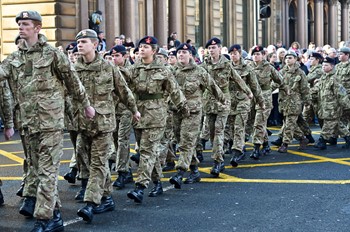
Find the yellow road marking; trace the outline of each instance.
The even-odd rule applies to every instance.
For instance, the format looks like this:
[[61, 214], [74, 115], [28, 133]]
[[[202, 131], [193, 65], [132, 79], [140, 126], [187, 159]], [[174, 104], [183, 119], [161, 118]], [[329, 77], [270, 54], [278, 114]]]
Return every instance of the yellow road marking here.
[[23, 164], [23, 161], [24, 159], [12, 154], [12, 153], [2, 150], [0, 150], [0, 155], [2, 155], [21, 164]]

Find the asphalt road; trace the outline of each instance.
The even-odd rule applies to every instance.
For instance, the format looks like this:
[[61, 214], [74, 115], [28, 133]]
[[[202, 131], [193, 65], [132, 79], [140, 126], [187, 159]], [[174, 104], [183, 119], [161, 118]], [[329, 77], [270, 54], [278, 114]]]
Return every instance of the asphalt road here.
[[[62, 177], [69, 169], [68, 165], [72, 150], [68, 135], [65, 135], [65, 148], [60, 171], [59, 191], [63, 207], [61, 211], [65, 222], [65, 231], [82, 231], [86, 232], [109, 231], [168, 231], [252, 231], [261, 232], [308, 231], [332, 232], [349, 231], [350, 219], [350, 150], [342, 149], [341, 144], [331, 147], [324, 151], [319, 151], [310, 146], [304, 151], [298, 151], [296, 142], [291, 146], [287, 154], [279, 154], [273, 146], [273, 152], [257, 161], [248, 159], [252, 144], [248, 144], [248, 158], [237, 168], [230, 167], [229, 162], [230, 156], [225, 157], [226, 169], [220, 178], [211, 178], [210, 169], [212, 162], [210, 158], [210, 150], [206, 151], [204, 161], [200, 166], [202, 182], [191, 185], [183, 185], [182, 190], [175, 189], [168, 183], [168, 179], [173, 173], [166, 173], [163, 180], [164, 194], [156, 198], [147, 197], [147, 189], [143, 204], [136, 204], [127, 198], [126, 193], [133, 188], [133, 184], [128, 184], [126, 189], [113, 191], [113, 197], [116, 202], [116, 210], [95, 216], [91, 224], [86, 223], [76, 216], [77, 210], [85, 204], [75, 203], [74, 196], [79, 189], [79, 182], [75, 185], [68, 184]], [[24, 231], [30, 231], [35, 221], [34, 219], [27, 219], [18, 213], [22, 200], [14, 194], [20, 185], [23, 150], [17, 136], [11, 142], [4, 142], [2, 134], [0, 134], [0, 177], [3, 181], [2, 191], [5, 197], [5, 205], [0, 208], [0, 232]], [[318, 138], [318, 130], [314, 128], [314, 137]], [[276, 136], [272, 135], [270, 141], [274, 140]], [[342, 143], [344, 139], [338, 139]]]

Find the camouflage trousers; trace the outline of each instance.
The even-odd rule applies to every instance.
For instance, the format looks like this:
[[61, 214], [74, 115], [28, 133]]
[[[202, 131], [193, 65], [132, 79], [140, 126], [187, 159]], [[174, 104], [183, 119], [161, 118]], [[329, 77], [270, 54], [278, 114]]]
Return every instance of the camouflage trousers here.
[[294, 136], [294, 132], [297, 131], [299, 131], [295, 134], [297, 134], [296, 139], [300, 140], [300, 139], [304, 137], [303, 134], [303, 133], [300, 129], [297, 123], [298, 115], [286, 115], [288, 116], [284, 116], [283, 123], [281, 130], [282, 135], [283, 143], [290, 144], [292, 141]]
[[233, 141], [232, 149], [239, 150], [237, 151], [242, 151], [245, 144], [245, 137], [246, 125], [248, 118], [248, 116], [249, 112], [243, 112], [236, 115], [229, 115], [227, 121], [225, 129], [225, 141], [229, 141], [231, 138]]
[[341, 118], [342, 125], [343, 125], [349, 129], [350, 129], [350, 110], [344, 110]]
[[332, 138], [332, 137], [336, 137], [336, 139], [339, 135], [341, 137], [350, 136], [350, 134], [349, 130], [340, 120], [340, 118], [337, 118], [333, 119], [324, 119], [323, 121], [324, 123], [322, 129], [321, 127], [321, 131], [320, 136], [321, 136], [326, 140], [328, 140]]
[[78, 168], [77, 160], [76, 155], [76, 148], [78, 132], [76, 131], [71, 130], [70, 132], [69, 130], [70, 137], [73, 147], [73, 152], [70, 162], [69, 167], [72, 168]]
[[129, 163], [130, 141], [130, 136], [132, 128], [132, 115], [130, 111], [130, 114], [128, 114], [116, 115], [116, 130], [113, 134], [114, 144], [116, 153], [115, 151], [110, 158], [111, 160], [115, 160], [116, 162], [116, 171], [125, 172], [127, 172], [129, 168]]
[[53, 209], [61, 207], [57, 189], [60, 160], [63, 153], [63, 131], [54, 131], [52, 132], [43, 132], [32, 134], [25, 132], [26, 141], [28, 142], [27, 152], [28, 172], [25, 181], [23, 196], [28, 197], [36, 197], [36, 202], [34, 216], [38, 219], [51, 219], [53, 216]]
[[313, 122], [314, 118], [316, 115], [316, 113], [313, 105], [311, 104], [304, 104], [302, 115], [306, 122], [310, 123]]
[[158, 181], [162, 176], [162, 169], [160, 163], [159, 154], [159, 150], [160, 142], [164, 134], [165, 128], [161, 127], [161, 128], [136, 129], [134, 129], [136, 140], [139, 145], [140, 160], [137, 172], [138, 176], [135, 182], [137, 184], [141, 184], [147, 188], [150, 181]]
[[[86, 131], [82, 131], [78, 136], [77, 142], [78, 162], [80, 166], [80, 170], [86, 175], [86, 171], [90, 174], [81, 178], [88, 179], [88, 183], [86, 189], [84, 198], [84, 202], [92, 202], [96, 204], [100, 204], [102, 196], [109, 196], [113, 190], [112, 187], [111, 175], [110, 170], [108, 164], [109, 152], [111, 148], [113, 141], [111, 132], [105, 132], [93, 133]], [[88, 170], [82, 170], [81, 167], [82, 167]]]
[[[305, 136], [311, 134], [312, 132], [308, 124], [305, 120], [301, 114], [297, 117], [296, 125], [297, 123], [297, 125], [294, 129], [293, 136], [295, 139], [300, 140]], [[278, 136], [282, 138], [283, 136], [283, 132], [285, 129], [285, 124], [284, 122], [278, 134]]]
[[22, 182], [23, 184], [25, 181], [25, 180], [27, 177], [29, 169], [28, 170], [27, 153], [28, 142], [26, 141], [26, 137], [20, 129], [20, 136], [23, 149], [24, 153], [23, 169]]
[[195, 148], [200, 131], [201, 113], [196, 113], [192, 114], [188, 117], [184, 117], [180, 114], [174, 114], [174, 132], [176, 140], [179, 142], [179, 150], [180, 154], [179, 159], [177, 163], [176, 168], [177, 169], [187, 170], [190, 165], [198, 165], [199, 162], [196, 156]]
[[224, 162], [223, 156], [224, 152], [223, 149], [224, 139], [224, 135], [225, 127], [228, 115], [228, 113], [224, 113], [222, 114], [207, 114], [209, 127], [210, 134], [210, 138], [213, 144], [213, 152], [211, 158], [215, 161], [220, 162]]
[[268, 141], [267, 130], [267, 121], [269, 116], [271, 112], [271, 108], [268, 108], [264, 110], [262, 109], [257, 109], [256, 112], [254, 123], [253, 135], [252, 142], [254, 144], [263, 144], [263, 143]]
[[200, 134], [200, 138], [206, 140], [207, 142], [210, 138], [209, 120], [209, 117], [206, 115], [204, 115], [202, 125]]
[[173, 114], [172, 112], [168, 112], [167, 120], [166, 121], [166, 125], [163, 138], [161, 139], [159, 149], [159, 154], [161, 166], [163, 166], [167, 163], [170, 162], [174, 162], [176, 158], [176, 151], [174, 151], [173, 146], [175, 142], [173, 124]]

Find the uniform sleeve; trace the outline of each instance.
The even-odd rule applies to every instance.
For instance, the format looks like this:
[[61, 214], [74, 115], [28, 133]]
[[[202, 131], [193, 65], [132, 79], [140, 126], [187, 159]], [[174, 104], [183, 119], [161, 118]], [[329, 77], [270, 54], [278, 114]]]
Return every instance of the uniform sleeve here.
[[171, 100], [175, 105], [177, 109], [181, 109], [186, 103], [186, 99], [178, 84], [173, 75], [170, 71], [167, 71], [168, 76], [165, 82], [165, 88], [168, 93]]
[[305, 103], [309, 101], [310, 101], [310, 90], [308, 81], [306, 76], [302, 71], [301, 73], [300, 90], [301, 96], [301, 100]]
[[271, 78], [273, 81], [274, 82], [279, 85], [279, 89], [282, 90], [287, 91], [288, 87], [288, 86], [283, 83], [283, 78], [282, 74], [278, 72], [275, 68], [271, 67]]
[[248, 95], [252, 94], [251, 90], [250, 89], [244, 81], [239, 75], [235, 69], [231, 66], [230, 65], [231, 71], [231, 80], [235, 82], [239, 87], [244, 92]]
[[12, 75], [10, 75], [11, 73], [11, 65], [10, 63], [13, 58], [12, 54], [10, 55], [6, 58], [6, 59], [1, 62], [0, 67], [0, 81], [7, 79]]
[[7, 81], [5, 80], [0, 83], [1, 87], [0, 103], [1, 111], [1, 116], [3, 119], [5, 128], [12, 128], [14, 127], [13, 120], [13, 108], [14, 103], [13, 99], [12, 94]]
[[[113, 68], [114, 78], [114, 84], [115, 90], [116, 95], [120, 98], [121, 102], [126, 105], [129, 110], [134, 114], [137, 112], [136, 102], [132, 92], [129, 88], [126, 81], [125, 80], [119, 69], [116, 67]], [[127, 77], [127, 78], [131, 79], [128, 77]]]
[[223, 93], [219, 87], [217, 85], [214, 80], [209, 74], [210, 73], [206, 72], [203, 68], [202, 77], [202, 83], [201, 83], [205, 88], [205, 89], [203, 89], [203, 93], [206, 88], [207, 89], [215, 96], [216, 100], [217, 99], [221, 102], [223, 103], [225, 100], [224, 94]]
[[87, 94], [84, 87], [81, 82], [79, 78], [77, 73], [72, 65], [69, 61], [65, 54], [57, 50], [56, 55], [57, 60], [54, 60], [54, 66], [56, 70], [56, 74], [58, 75], [60, 79], [62, 79], [67, 89], [69, 95], [73, 96], [75, 100], [76, 99], [80, 102], [81, 102], [84, 108], [90, 106], [90, 102], [89, 102]]
[[251, 70], [249, 73], [247, 80], [249, 86], [252, 92], [257, 103], [261, 106], [264, 102], [263, 95], [262, 96], [262, 91], [255, 73]]

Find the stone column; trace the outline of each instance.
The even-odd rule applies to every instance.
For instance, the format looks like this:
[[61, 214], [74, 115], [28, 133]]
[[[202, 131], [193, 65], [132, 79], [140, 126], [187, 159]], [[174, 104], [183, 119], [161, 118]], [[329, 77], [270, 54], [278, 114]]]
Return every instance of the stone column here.
[[338, 1], [336, 0], [329, 0], [328, 2], [329, 10], [328, 8], [329, 13], [328, 11], [329, 18], [328, 16], [329, 21], [328, 28], [328, 34], [329, 38], [328, 45], [329, 43], [332, 47], [336, 47], [337, 45], [337, 5]]
[[80, 16], [79, 17], [80, 20], [79, 25], [80, 27], [78, 31], [80, 31], [82, 29], [89, 28], [89, 15], [88, 4], [88, 0], [80, 0], [79, 9]]
[[346, 41], [349, 40], [349, 7], [350, 1], [348, 0], [340, 0], [341, 4], [341, 39], [342, 41]]
[[300, 44], [302, 48], [307, 47], [307, 1], [303, 0], [298, 0], [297, 3], [297, 31], [298, 35], [297, 36], [297, 40]]
[[122, 17], [120, 17], [123, 21], [123, 23], [121, 25], [121, 29], [120, 33], [124, 34], [127, 37], [131, 37], [131, 38], [134, 42], [136, 38], [136, 27], [135, 16], [137, 4], [136, 5], [135, 0], [120, 0], [122, 1], [122, 5], [121, 12]]
[[324, 17], [323, 19], [324, 11], [324, 1], [322, 0], [315, 0], [315, 14], [314, 19], [315, 29], [315, 33], [314, 38], [315, 36], [315, 41], [314, 41], [316, 46], [323, 46], [324, 44]]
[[169, 27], [168, 36], [173, 32], [177, 32], [178, 38], [178, 40], [183, 41], [184, 39], [184, 37], [182, 27], [183, 24], [182, 17], [181, 9], [182, 5], [182, 0], [169, 0]]
[[281, 12], [282, 10], [281, 17], [281, 24], [282, 38], [283, 44], [287, 46], [291, 43], [289, 40], [289, 21], [288, 23], [289, 15], [289, 6], [288, 4], [289, 0], [283, 0], [281, 4]]
[[[150, 35], [153, 36], [154, 34], [154, 11], [153, 0], [146, 0], [146, 14], [145, 12], [146, 20], [146, 35]], [[143, 37], [142, 35], [141, 38]]]
[[155, 32], [154, 34], [155, 36], [158, 40], [158, 44], [161, 48], [163, 45], [167, 45], [167, 20], [166, 16], [167, 8], [167, 1], [161, 0], [156, 0], [155, 5]]
[[111, 48], [114, 43], [114, 37], [119, 35], [121, 34], [121, 30], [120, 23], [121, 25], [120, 5], [120, 0], [109, 0], [111, 1], [106, 1], [106, 7], [105, 22], [107, 30], [105, 30], [105, 36], [107, 43], [107, 48]]

